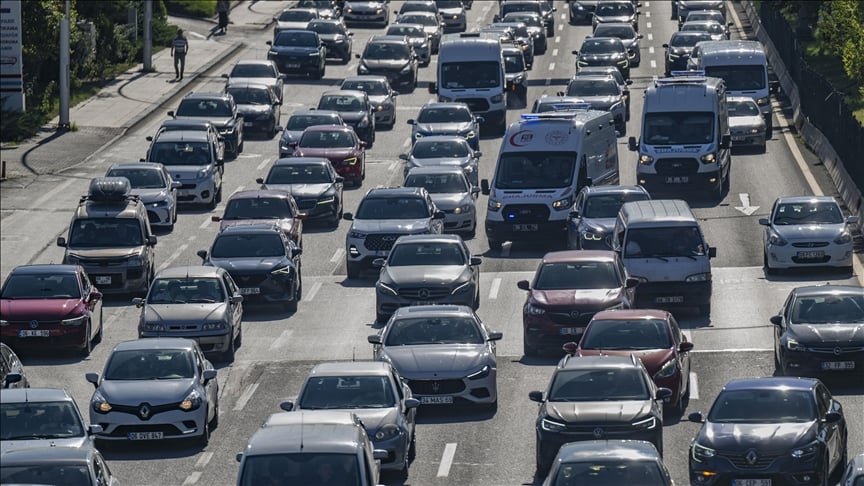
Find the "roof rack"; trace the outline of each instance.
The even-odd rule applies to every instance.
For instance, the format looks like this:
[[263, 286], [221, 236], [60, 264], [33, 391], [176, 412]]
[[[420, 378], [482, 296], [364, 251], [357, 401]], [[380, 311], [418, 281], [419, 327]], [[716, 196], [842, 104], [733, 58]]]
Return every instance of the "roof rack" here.
[[129, 180], [125, 177], [98, 177], [92, 179], [90, 183], [87, 195], [81, 197], [79, 203], [84, 201], [105, 202], [116, 202], [132, 200], [139, 200], [138, 196], [131, 194], [131, 185]]

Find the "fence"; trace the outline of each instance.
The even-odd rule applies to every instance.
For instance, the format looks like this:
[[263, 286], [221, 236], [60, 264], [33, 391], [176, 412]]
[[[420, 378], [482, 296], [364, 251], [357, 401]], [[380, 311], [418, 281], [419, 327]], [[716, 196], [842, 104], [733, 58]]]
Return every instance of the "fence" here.
[[859, 189], [864, 191], [864, 162], [861, 157], [864, 152], [864, 128], [844, 101], [842, 93], [836, 91], [828, 81], [808, 66], [803, 55], [803, 50], [796, 37], [792, 27], [771, 2], [760, 2], [759, 15], [762, 26], [770, 37], [800, 94], [801, 111], [811, 124], [821, 131], [837, 153], [845, 168]]

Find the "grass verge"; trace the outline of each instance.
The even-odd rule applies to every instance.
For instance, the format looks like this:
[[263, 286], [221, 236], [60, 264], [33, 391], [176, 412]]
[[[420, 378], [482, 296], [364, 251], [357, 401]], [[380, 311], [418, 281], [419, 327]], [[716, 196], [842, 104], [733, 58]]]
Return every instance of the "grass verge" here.
[[208, 18], [216, 16], [216, 0], [165, 0], [165, 5], [167, 12], [171, 15], [178, 15], [199, 18]]

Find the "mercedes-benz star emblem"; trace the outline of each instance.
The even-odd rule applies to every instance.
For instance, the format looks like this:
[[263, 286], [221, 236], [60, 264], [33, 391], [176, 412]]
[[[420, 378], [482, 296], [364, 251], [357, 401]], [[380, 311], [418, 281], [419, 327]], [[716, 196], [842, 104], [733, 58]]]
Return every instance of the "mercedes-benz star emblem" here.
[[835, 347], [833, 350], [833, 352], [834, 354], [839, 356], [842, 352], [842, 348], [838, 347]]
[[39, 326], [39, 322], [36, 320], [31, 320], [29, 323], [29, 325], [31, 329], [35, 329]]
[[139, 409], [139, 415], [141, 418], [145, 420], [149, 419], [151, 412], [151, 410], [148, 404], [142, 404]]
[[746, 460], [749, 465], [753, 465], [757, 462], [758, 456], [755, 450], [751, 449], [750, 448], [745, 455]]
[[578, 311], [571, 311], [570, 313], [570, 317], [574, 319], [578, 318], [580, 316], [580, 312]]
[[423, 288], [418, 291], [418, 297], [421, 299], [427, 299], [430, 297], [430, 293], [429, 289]]
[[593, 435], [595, 439], [601, 439], [604, 437], [605, 433], [604, 429], [600, 427], [596, 427], [593, 431]]

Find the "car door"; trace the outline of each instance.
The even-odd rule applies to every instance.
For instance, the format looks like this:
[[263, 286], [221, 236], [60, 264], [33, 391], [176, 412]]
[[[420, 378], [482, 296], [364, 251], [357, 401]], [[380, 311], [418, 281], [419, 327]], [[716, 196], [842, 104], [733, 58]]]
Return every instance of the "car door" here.
[[[843, 450], [847, 440], [844, 436], [844, 428], [845, 424], [844, 419], [833, 423], [819, 423], [822, 428], [819, 433], [822, 436], [827, 448], [829, 460], [828, 471], [833, 471], [835, 466], [842, 460]], [[829, 390], [825, 385], [820, 382], [816, 386], [816, 400], [819, 413], [817, 420], [823, 419], [828, 412], [837, 412], [842, 414], [842, 408], [838, 401], [833, 399]]]
[[686, 340], [686, 336], [684, 336], [676, 319], [670, 315], [670, 324], [675, 355], [677, 360], [681, 376], [680, 383], [680, 390], [685, 390], [689, 382], [690, 364], [689, 352], [684, 352], [682, 353], [678, 351], [680, 344]]
[[100, 327], [102, 315], [102, 298], [100, 293], [94, 288], [85, 272], [78, 270], [82, 294], [82, 295], [89, 310], [91, 323], [91, 331], [95, 333], [101, 331]]
[[391, 371], [391, 379], [397, 392], [400, 403], [401, 414], [405, 421], [409, 434], [409, 438], [413, 435], [415, 420], [416, 408], [407, 409], [405, 403], [406, 399], [412, 397], [412, 392], [405, 381], [395, 368], [390, 367]]
[[194, 357], [197, 376], [200, 385], [204, 390], [207, 401], [208, 411], [207, 418], [208, 420], [218, 412], [216, 405], [218, 402], [218, 383], [215, 379], [210, 381], [204, 382], [203, 375], [203, 371], [214, 369], [213, 365], [206, 358], [200, 348], [197, 345], [194, 350]]
[[276, 80], [275, 86], [274, 93], [279, 101], [283, 101], [283, 94], [284, 80], [282, 76], [278, 71], [275, 63], [271, 62], [269, 66], [271, 70], [271, 74]]
[[470, 270], [472, 274], [472, 280], [474, 281], [474, 285], [479, 294], [480, 282], [480, 269], [479, 265], [471, 265], [471, 259], [473, 256], [470, 251], [463, 239], [460, 243], [460, 247], [466, 259], [466, 263], [468, 263]]
[[229, 300], [228, 307], [233, 328], [235, 333], [238, 333], [240, 328], [243, 312], [242, 302], [231, 303], [230, 300], [234, 295], [240, 295], [239, 289], [228, 272], [224, 272], [222, 275], [223, 284]]

